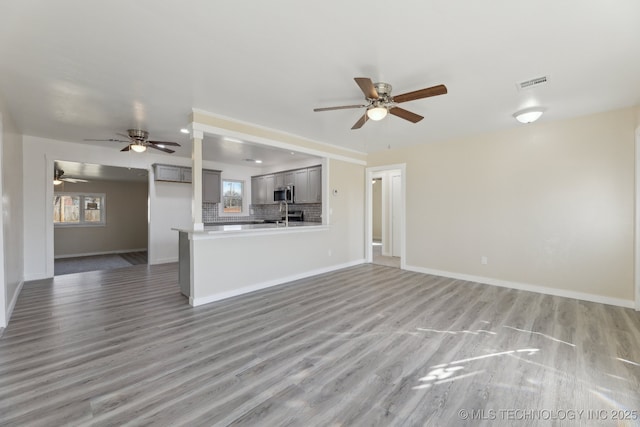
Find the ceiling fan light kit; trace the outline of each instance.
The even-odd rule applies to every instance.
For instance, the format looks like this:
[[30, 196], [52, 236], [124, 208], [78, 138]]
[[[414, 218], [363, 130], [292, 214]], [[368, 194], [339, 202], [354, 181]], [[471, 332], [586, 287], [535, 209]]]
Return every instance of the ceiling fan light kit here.
[[146, 146], [139, 144], [131, 144], [131, 148], [134, 152], [141, 153], [146, 151]]
[[374, 107], [372, 107], [367, 110], [367, 115], [370, 120], [378, 121], [381, 120], [386, 117], [388, 112], [387, 108], [378, 106]]
[[424, 118], [424, 117], [404, 109], [398, 107], [399, 103], [440, 95], [447, 94], [447, 89], [445, 85], [438, 85], [391, 97], [392, 85], [382, 82], [373, 83], [371, 79], [363, 77], [353, 78], [365, 96], [367, 104], [359, 105], [350, 105], [331, 107], [315, 108], [314, 112], [356, 108], [366, 108], [365, 114], [355, 123], [351, 129], [359, 129], [369, 120], [378, 121], [384, 119], [389, 113], [408, 121], [416, 123]]
[[540, 118], [544, 111], [544, 109], [537, 107], [532, 107], [525, 109], [521, 110], [513, 114], [513, 117], [519, 122], [525, 124], [534, 122]]

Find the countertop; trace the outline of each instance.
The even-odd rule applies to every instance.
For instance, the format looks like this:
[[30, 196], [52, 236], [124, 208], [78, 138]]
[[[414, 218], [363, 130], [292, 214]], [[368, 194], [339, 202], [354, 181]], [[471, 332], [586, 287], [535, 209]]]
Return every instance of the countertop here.
[[228, 225], [221, 224], [217, 225], [205, 225], [204, 230], [195, 230], [188, 228], [172, 228], [173, 230], [202, 236], [211, 235], [245, 234], [250, 235], [258, 232], [273, 233], [300, 231], [309, 231], [323, 229], [327, 229], [327, 226], [317, 222], [289, 222], [289, 226], [285, 228], [284, 223], [277, 224], [275, 223], [247, 223]]

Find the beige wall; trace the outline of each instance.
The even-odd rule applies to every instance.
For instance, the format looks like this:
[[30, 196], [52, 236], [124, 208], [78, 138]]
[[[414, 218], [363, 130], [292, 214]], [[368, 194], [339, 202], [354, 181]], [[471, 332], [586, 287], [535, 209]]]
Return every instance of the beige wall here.
[[[406, 262], [408, 266], [549, 288], [627, 301], [634, 299], [633, 264], [634, 234], [634, 132], [637, 125], [637, 109], [625, 109], [570, 120], [532, 124], [501, 132], [371, 154], [368, 158], [368, 166], [407, 163]], [[488, 264], [481, 265], [482, 256], [488, 257]]]
[[103, 181], [94, 181], [87, 183], [79, 183], [73, 184], [65, 182], [63, 188], [55, 191], [97, 193], [106, 193], [106, 214], [107, 224], [103, 227], [56, 227], [54, 231], [54, 249], [55, 257], [84, 254], [106, 253], [147, 248], [147, 214], [148, 182]]

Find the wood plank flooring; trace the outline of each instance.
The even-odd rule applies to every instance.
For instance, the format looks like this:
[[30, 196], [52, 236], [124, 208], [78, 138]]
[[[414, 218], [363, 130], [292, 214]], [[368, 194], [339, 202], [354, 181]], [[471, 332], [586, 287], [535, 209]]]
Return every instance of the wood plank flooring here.
[[0, 340], [0, 425], [33, 426], [79, 425], [240, 426], [337, 426], [360, 425], [399, 426], [506, 425], [640, 425], [640, 314], [633, 310], [477, 284], [368, 264], [338, 271], [195, 308], [189, 307], [177, 284], [177, 264], [170, 264], [68, 275], [25, 284], [10, 323]]

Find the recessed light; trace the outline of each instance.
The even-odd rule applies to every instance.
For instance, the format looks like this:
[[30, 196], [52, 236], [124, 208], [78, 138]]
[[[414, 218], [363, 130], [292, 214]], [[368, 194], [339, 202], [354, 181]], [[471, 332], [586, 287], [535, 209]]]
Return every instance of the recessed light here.
[[184, 128], [180, 129], [180, 132], [184, 134], [188, 134], [190, 133], [188, 129], [187, 128]]
[[259, 163], [258, 164], [262, 163], [262, 160], [255, 160], [255, 163]]

